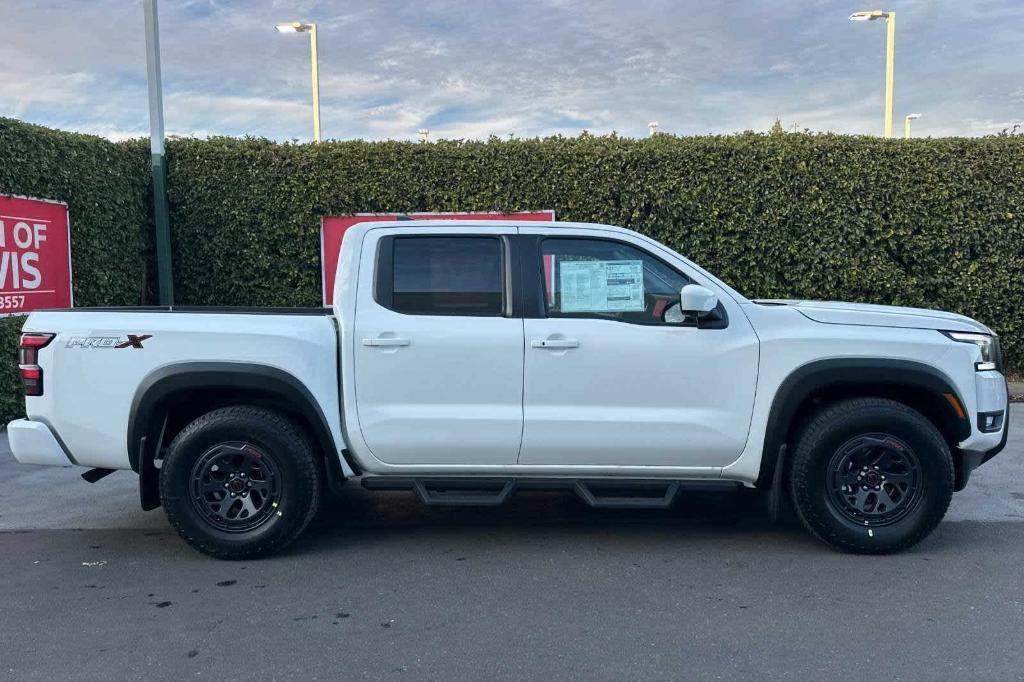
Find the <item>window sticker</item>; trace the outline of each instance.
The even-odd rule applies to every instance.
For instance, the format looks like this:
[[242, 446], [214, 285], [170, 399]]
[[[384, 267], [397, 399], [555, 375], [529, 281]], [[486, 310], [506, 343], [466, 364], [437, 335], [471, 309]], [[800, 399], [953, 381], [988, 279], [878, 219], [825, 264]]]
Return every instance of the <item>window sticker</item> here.
[[563, 261], [559, 261], [559, 278], [562, 312], [620, 312], [641, 311], [645, 310], [643, 275], [643, 262], [639, 260], [597, 261]]

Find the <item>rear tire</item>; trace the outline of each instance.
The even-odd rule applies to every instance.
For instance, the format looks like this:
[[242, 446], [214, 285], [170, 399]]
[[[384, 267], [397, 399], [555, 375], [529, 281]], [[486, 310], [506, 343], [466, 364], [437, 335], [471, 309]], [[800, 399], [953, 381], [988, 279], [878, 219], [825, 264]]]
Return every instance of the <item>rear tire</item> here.
[[900, 402], [876, 398], [862, 398], [844, 401], [825, 408], [812, 417], [797, 439], [789, 479], [792, 501], [801, 521], [820, 540], [845, 551], [872, 554], [890, 553], [910, 547], [926, 537], [939, 523], [948, 509], [954, 487], [954, 468], [949, 448], [935, 426], [918, 412]]
[[161, 501], [170, 522], [185, 541], [200, 552], [221, 559], [244, 559], [266, 555], [279, 550], [295, 539], [311, 521], [320, 504], [321, 474], [314, 449], [306, 433], [294, 423], [277, 412], [258, 407], [234, 406], [214, 410], [193, 421], [176, 436], [167, 450], [159, 476]]

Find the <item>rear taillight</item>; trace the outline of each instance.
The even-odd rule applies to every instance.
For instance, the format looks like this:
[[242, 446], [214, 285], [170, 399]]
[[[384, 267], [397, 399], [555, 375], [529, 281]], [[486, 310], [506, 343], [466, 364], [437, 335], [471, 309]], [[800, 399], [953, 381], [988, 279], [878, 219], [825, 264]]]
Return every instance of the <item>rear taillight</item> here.
[[33, 332], [21, 334], [19, 349], [19, 368], [26, 396], [41, 396], [43, 392], [43, 371], [38, 364], [38, 351], [50, 343], [56, 335], [49, 333], [37, 333]]

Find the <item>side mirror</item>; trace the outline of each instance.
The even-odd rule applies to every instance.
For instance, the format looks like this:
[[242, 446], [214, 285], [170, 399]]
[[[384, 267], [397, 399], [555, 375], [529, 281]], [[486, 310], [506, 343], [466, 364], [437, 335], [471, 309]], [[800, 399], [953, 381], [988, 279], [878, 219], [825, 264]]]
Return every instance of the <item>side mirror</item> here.
[[715, 293], [705, 287], [694, 284], [688, 284], [681, 289], [680, 298], [680, 307], [682, 312], [700, 317], [704, 316], [714, 310], [718, 304], [718, 299]]

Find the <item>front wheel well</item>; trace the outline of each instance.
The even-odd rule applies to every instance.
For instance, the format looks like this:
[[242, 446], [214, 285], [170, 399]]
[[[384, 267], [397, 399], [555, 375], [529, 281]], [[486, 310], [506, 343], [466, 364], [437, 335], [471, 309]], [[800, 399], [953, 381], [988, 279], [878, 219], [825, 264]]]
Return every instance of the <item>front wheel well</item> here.
[[808, 395], [798, 406], [786, 431], [785, 443], [792, 443], [799, 435], [800, 431], [814, 413], [834, 403], [853, 398], [879, 398], [892, 400], [908, 406], [925, 416], [937, 429], [951, 448], [955, 448], [962, 437], [958, 417], [948, 399], [925, 388], [911, 385], [889, 384], [862, 384], [852, 383], [827, 386]]
[[855, 398], [882, 398], [896, 401], [915, 409], [933, 424], [950, 447], [959, 468], [960, 462], [958, 443], [970, 435], [972, 423], [964, 411], [964, 404], [952, 381], [943, 372], [927, 364], [906, 360], [858, 358], [838, 358], [812, 362], [793, 371], [779, 386], [774, 397], [766, 425], [757, 488], [775, 490], [777, 482], [788, 473], [787, 452], [799, 437], [801, 430], [815, 412], [839, 401]]

